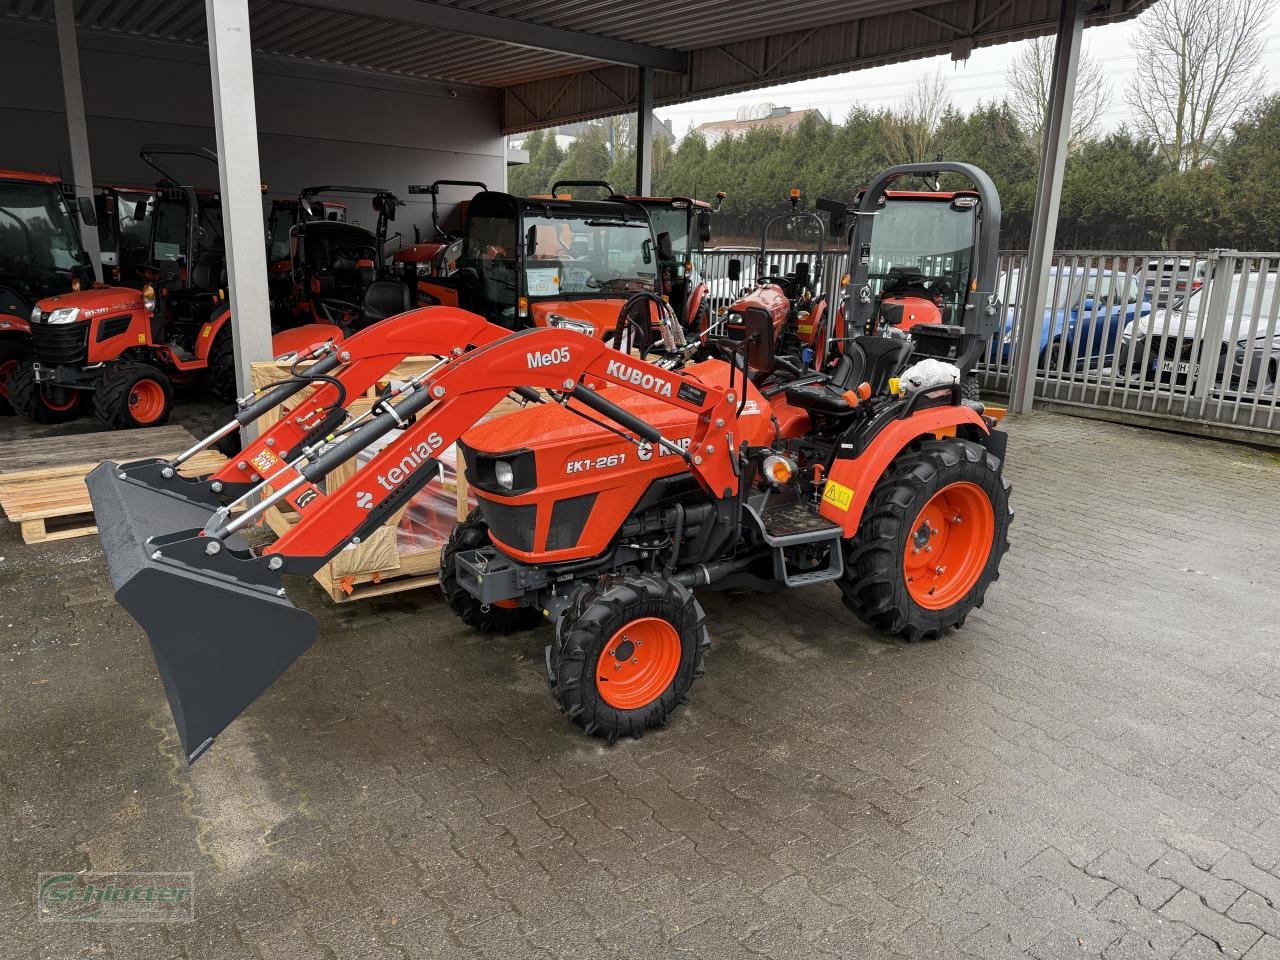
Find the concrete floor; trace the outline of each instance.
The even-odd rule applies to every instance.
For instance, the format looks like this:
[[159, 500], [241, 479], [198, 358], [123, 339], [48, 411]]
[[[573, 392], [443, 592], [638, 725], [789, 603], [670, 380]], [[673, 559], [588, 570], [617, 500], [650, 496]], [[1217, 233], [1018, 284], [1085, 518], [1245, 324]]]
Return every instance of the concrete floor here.
[[[185, 765], [145, 638], [112, 600], [95, 539], [30, 548], [0, 524], [0, 957], [616, 958], [1221, 957], [1280, 958], [1280, 521], [1280, 458], [1247, 449], [1043, 414], [1012, 423], [1009, 467], [1018, 515], [1002, 579], [963, 630], [935, 643], [902, 647], [868, 634], [825, 585], [778, 597], [703, 595], [713, 641], [707, 673], [667, 730], [610, 748], [582, 738], [552, 707], [542, 671], [543, 632], [496, 640], [472, 636], [428, 591], [337, 608], [308, 580], [292, 594], [321, 617], [321, 641], [190, 769]], [[185, 926], [35, 923], [37, 873], [80, 870], [194, 870], [197, 920]]]

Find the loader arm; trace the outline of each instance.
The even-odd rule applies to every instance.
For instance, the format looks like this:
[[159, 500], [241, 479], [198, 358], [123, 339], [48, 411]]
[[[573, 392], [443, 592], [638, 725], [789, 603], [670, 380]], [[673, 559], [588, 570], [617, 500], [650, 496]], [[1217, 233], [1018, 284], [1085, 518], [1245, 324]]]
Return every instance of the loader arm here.
[[[736, 392], [637, 360], [593, 338], [559, 328], [539, 328], [509, 335], [457, 356], [450, 350], [437, 366], [410, 380], [401, 394], [345, 425], [332, 440], [307, 448], [257, 484], [243, 501], [263, 496], [242, 514], [157, 490], [149, 478], [130, 473], [134, 465], [102, 464], [86, 478], [117, 599], [147, 633], [186, 756], [190, 762], [314, 642], [318, 628], [312, 615], [288, 602], [281, 575], [310, 573], [343, 548], [370, 534], [438, 474], [436, 457], [510, 393], [542, 388], [571, 410], [637, 440], [658, 444], [686, 459], [695, 478], [717, 498], [733, 497], [738, 489]], [[595, 388], [612, 384], [698, 415], [687, 451]], [[299, 521], [277, 541], [256, 552], [240, 532], [267, 510], [286, 500], [298, 511]], [[358, 380], [347, 370], [350, 386], [370, 381], [406, 350], [423, 351], [422, 341], [400, 342], [393, 354], [372, 350]], [[337, 468], [390, 434], [390, 442], [344, 484], [319, 486]], [[476, 326], [473, 337], [487, 337], [486, 327]]]
[[[516, 388], [545, 389], [585, 416], [603, 416], [641, 440], [664, 445], [688, 460], [692, 473], [715, 498], [733, 497], [738, 488], [733, 440], [736, 406], [733, 393], [631, 358], [594, 338], [556, 328], [541, 328], [518, 333], [447, 361], [366, 422], [305, 464], [269, 463], [271, 495], [238, 518], [222, 510], [203, 533], [219, 539], [236, 533], [263, 511], [283, 500], [299, 513], [300, 521], [261, 554], [284, 559], [283, 572], [311, 573], [351, 542], [358, 543], [379, 527], [437, 474], [436, 454], [457, 440]], [[699, 415], [697, 429], [687, 451], [595, 390], [602, 383], [656, 396], [680, 409]], [[380, 438], [408, 426], [341, 487], [321, 490], [324, 478]]]

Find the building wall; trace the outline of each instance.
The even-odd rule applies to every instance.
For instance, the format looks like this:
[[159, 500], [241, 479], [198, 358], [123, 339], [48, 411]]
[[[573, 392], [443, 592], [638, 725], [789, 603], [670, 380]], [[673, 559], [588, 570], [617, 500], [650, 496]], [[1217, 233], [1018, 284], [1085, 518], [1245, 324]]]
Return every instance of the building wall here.
[[[429, 231], [429, 200], [407, 196], [407, 185], [448, 178], [482, 180], [495, 189], [505, 188], [506, 164], [500, 96], [493, 91], [420, 82], [264, 58], [254, 65], [262, 174], [272, 196], [295, 194], [302, 186], [330, 183], [389, 188], [409, 203], [392, 226], [411, 241], [413, 223]], [[94, 176], [97, 181], [154, 183], [158, 175], [138, 159], [138, 146], [145, 142], [195, 143], [215, 148], [209, 68], [205, 48], [105, 36], [81, 30], [79, 45]], [[52, 26], [0, 23], [0, 88], [7, 92], [0, 100], [0, 167], [70, 174], [71, 167], [56, 40]], [[179, 160], [172, 173], [181, 179], [214, 186], [218, 179], [210, 163]], [[374, 217], [367, 199], [351, 199], [349, 217], [371, 227]]]

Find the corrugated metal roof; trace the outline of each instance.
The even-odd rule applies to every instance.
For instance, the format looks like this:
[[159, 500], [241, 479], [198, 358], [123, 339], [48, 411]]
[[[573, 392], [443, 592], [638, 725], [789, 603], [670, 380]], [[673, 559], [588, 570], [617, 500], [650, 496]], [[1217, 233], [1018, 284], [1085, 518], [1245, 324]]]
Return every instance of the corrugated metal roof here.
[[[650, 0], [435, 0], [440, 5], [690, 53], [688, 74], [659, 74], [655, 84], [656, 102], [664, 104], [947, 51], [954, 39], [966, 37], [981, 45], [1052, 30], [1061, 0], [955, 0], [929, 3], [907, 0], [687, 0], [659, 5]], [[635, 70], [587, 57], [535, 49], [363, 15], [319, 9], [289, 0], [250, 0], [252, 43], [259, 54], [415, 78], [506, 89], [506, 128], [516, 130], [620, 111], [635, 97]], [[82, 29], [190, 44], [205, 43], [205, 8], [200, 0], [75, 0], [77, 22]], [[47, 22], [53, 20], [53, 0], [0, 0], [0, 17]], [[1126, 19], [1155, 0], [1100, 1], [1095, 20]]]

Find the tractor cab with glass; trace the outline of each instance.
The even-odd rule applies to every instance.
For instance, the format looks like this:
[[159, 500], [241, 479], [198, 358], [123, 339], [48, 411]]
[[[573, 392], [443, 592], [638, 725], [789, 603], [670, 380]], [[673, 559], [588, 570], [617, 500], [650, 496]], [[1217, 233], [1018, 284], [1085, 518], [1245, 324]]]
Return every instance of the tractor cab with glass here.
[[41, 298], [93, 287], [96, 272], [84, 247], [77, 217], [90, 228], [97, 223], [92, 202], [86, 197], [76, 198], [74, 186], [50, 175], [0, 169], [0, 414], [9, 413], [8, 379], [30, 352], [30, 313]]
[[598, 188], [606, 192], [610, 200], [636, 203], [648, 213], [655, 236], [665, 245], [661, 238], [665, 233], [670, 240], [671, 256], [660, 263], [661, 295], [673, 309], [681, 323], [687, 328], [695, 330], [705, 329], [710, 319], [709, 283], [700, 268], [704, 261], [706, 244], [712, 240], [712, 218], [720, 209], [727, 195], [724, 191], [716, 192], [714, 203], [687, 197], [662, 197], [620, 195], [606, 180], [561, 180], [552, 185], [552, 196], [566, 199], [570, 188]]
[[615, 329], [622, 306], [637, 292], [660, 293], [660, 264], [673, 258], [669, 237], [656, 238], [647, 212], [641, 205], [625, 200], [573, 200], [554, 198], [524, 198], [488, 190], [474, 196], [469, 206], [458, 273], [460, 306], [512, 330], [527, 327], [559, 327], [599, 337]]

